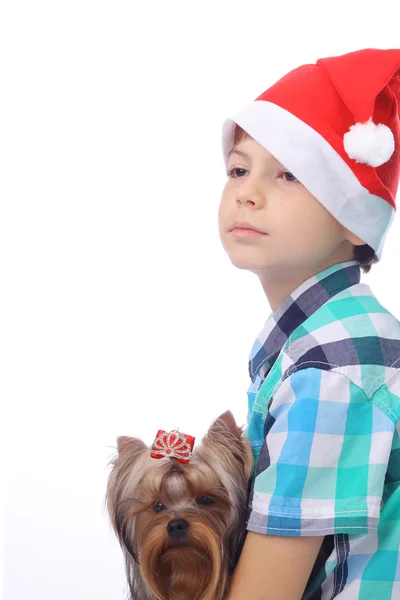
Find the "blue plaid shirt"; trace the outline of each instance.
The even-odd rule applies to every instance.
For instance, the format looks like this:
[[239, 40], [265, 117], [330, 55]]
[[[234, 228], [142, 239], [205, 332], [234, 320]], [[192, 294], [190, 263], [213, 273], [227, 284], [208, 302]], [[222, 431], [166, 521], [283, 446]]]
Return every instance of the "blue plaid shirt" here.
[[306, 281], [290, 295], [270, 317], [253, 345], [249, 362], [250, 386], [248, 392], [249, 411], [247, 433], [252, 445], [256, 465], [249, 503], [248, 530], [273, 535], [326, 536], [303, 596], [304, 600], [330, 600], [334, 598], [357, 600], [387, 600], [400, 597], [400, 322], [380, 304], [367, 285], [360, 283], [360, 266], [356, 260], [332, 266]]

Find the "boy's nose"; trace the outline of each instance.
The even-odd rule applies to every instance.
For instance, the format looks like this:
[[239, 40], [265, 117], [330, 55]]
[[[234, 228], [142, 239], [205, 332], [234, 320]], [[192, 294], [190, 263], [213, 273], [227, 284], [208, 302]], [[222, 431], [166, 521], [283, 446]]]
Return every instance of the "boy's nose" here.
[[174, 519], [168, 523], [167, 529], [170, 537], [181, 538], [185, 536], [186, 532], [189, 527], [189, 523], [183, 519]]
[[254, 205], [258, 206], [265, 202], [264, 196], [255, 184], [245, 182], [236, 192], [236, 198], [238, 203], [243, 204], [250, 202]]

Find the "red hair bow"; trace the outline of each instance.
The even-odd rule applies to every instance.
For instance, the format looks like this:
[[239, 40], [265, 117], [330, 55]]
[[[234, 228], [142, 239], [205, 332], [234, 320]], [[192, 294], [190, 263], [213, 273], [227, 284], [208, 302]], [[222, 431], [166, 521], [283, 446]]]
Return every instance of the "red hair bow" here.
[[151, 448], [151, 457], [157, 459], [166, 457], [174, 459], [182, 464], [187, 464], [191, 459], [195, 438], [175, 430], [168, 432], [159, 430]]

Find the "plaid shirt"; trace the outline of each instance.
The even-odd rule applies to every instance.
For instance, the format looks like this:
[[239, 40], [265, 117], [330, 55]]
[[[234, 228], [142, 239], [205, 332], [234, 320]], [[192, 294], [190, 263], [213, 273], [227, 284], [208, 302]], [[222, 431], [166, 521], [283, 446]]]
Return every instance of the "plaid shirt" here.
[[267, 534], [289, 536], [326, 536], [303, 596], [303, 600], [330, 600], [334, 598], [357, 600], [400, 600], [400, 322], [380, 305], [368, 286], [360, 283], [360, 267], [357, 261], [349, 261], [329, 268], [306, 281], [284, 301], [277, 311], [269, 317], [250, 354], [249, 371], [252, 382], [248, 392], [249, 408], [247, 434], [252, 444], [256, 465], [249, 503], [248, 530]]

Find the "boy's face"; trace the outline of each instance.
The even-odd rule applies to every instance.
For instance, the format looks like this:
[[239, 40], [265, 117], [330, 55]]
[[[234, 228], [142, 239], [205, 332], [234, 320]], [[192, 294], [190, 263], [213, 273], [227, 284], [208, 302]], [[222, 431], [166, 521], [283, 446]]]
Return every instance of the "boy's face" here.
[[[305, 279], [335, 263], [353, 259], [353, 243], [362, 242], [341, 225], [310, 192], [265, 149], [252, 138], [244, 137], [234, 148], [229, 156], [228, 169], [229, 175], [223, 191], [219, 209], [219, 232], [222, 244], [231, 261], [236, 267], [257, 273], [259, 277], [286, 279], [304, 274]], [[265, 233], [248, 236], [230, 230], [236, 220], [245, 221]]]

